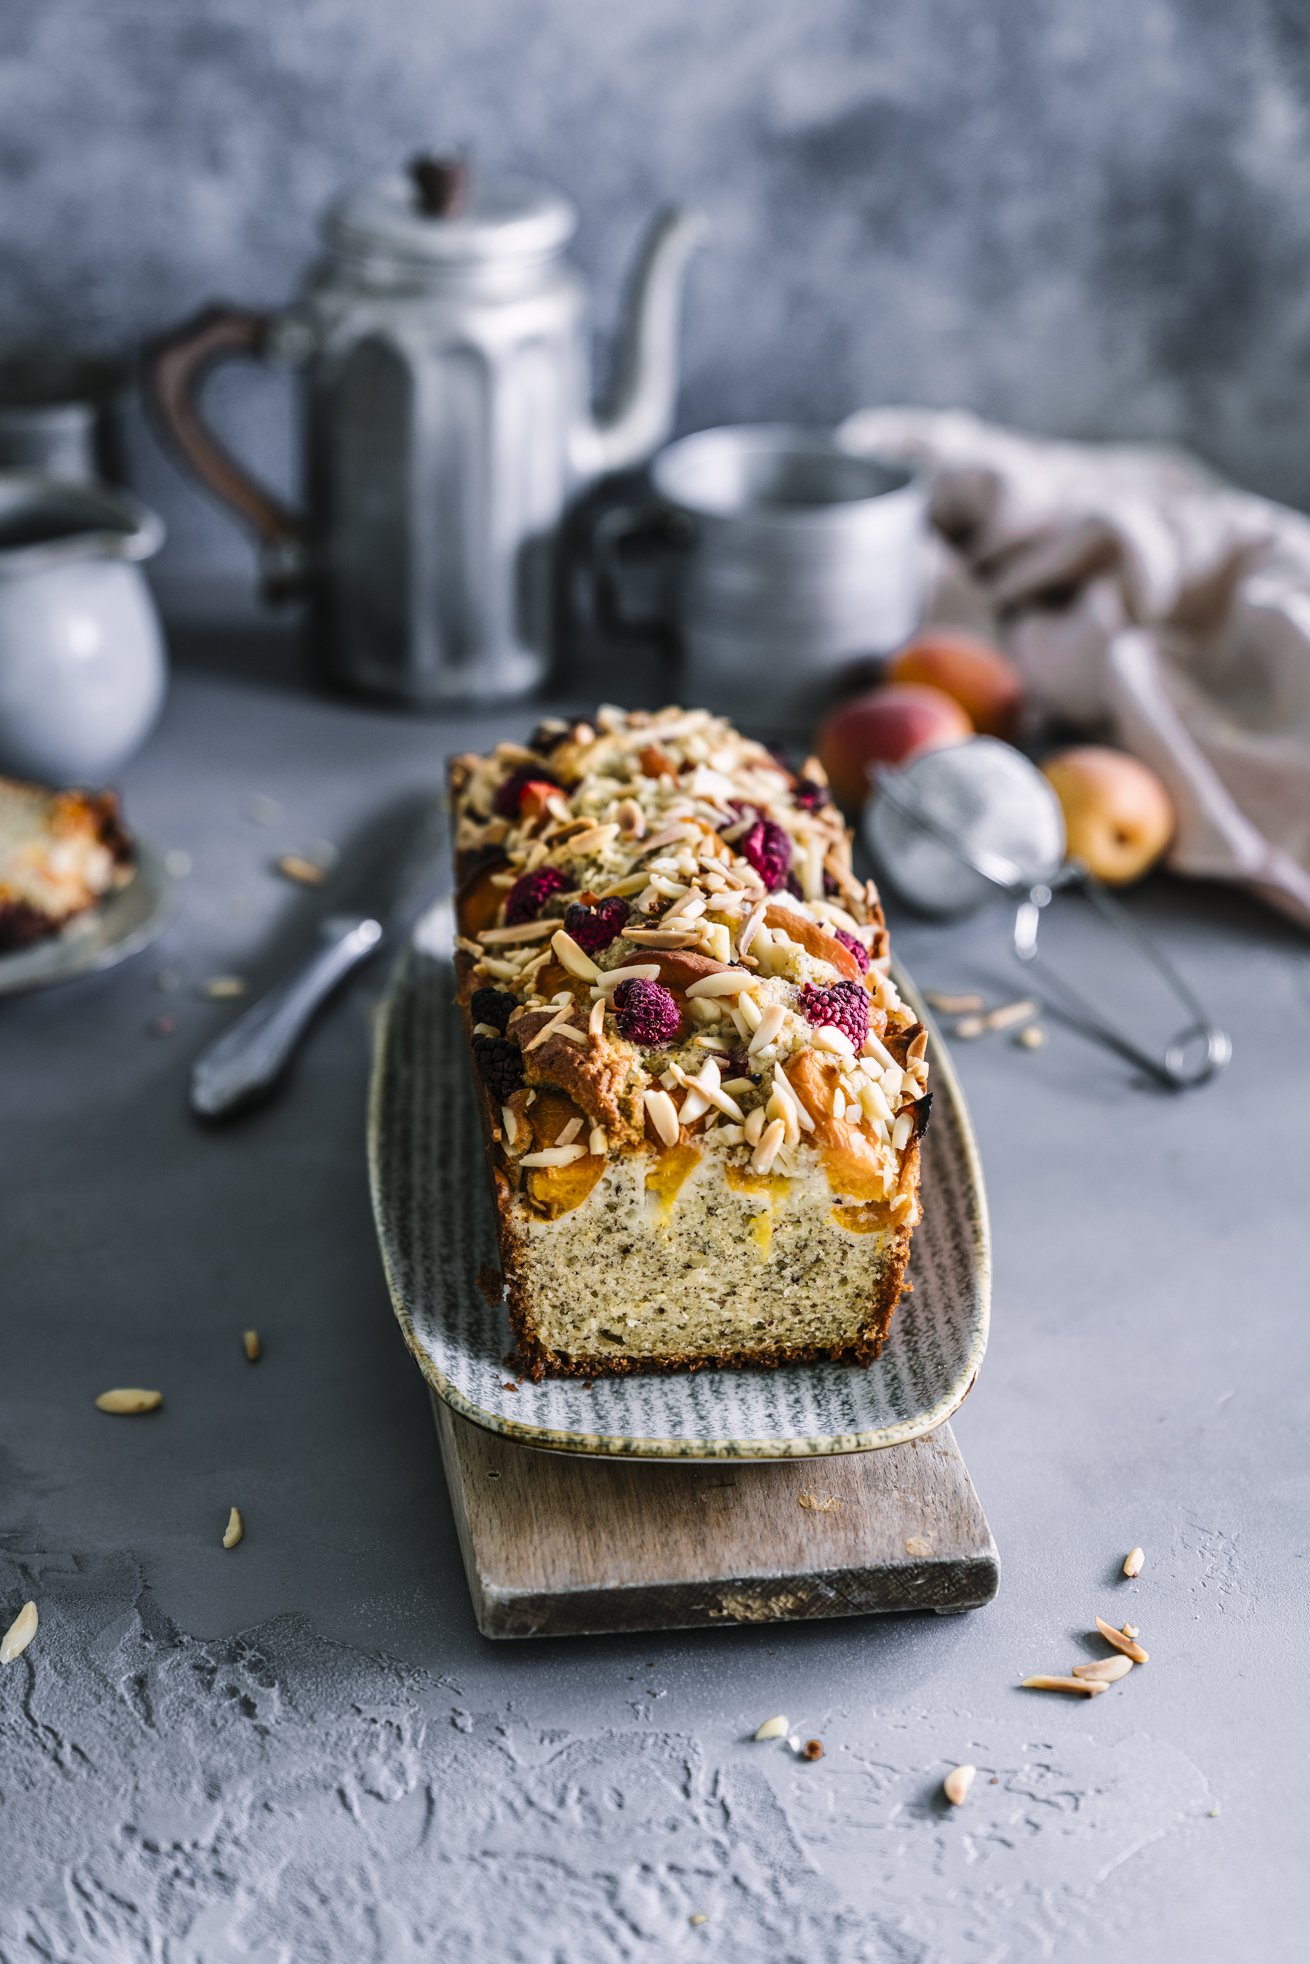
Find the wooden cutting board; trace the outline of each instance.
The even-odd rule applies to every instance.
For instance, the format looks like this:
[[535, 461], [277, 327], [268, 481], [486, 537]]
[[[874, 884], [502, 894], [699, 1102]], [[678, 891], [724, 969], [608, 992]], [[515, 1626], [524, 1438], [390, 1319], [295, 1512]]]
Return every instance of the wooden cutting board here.
[[605, 1460], [529, 1449], [459, 1418], [435, 1395], [432, 1404], [477, 1626], [488, 1637], [554, 1636], [783, 1621], [920, 1609], [946, 1613], [979, 1607], [994, 1598], [1000, 1578], [996, 1546], [949, 1425], [909, 1444], [858, 1454], [779, 1462]]

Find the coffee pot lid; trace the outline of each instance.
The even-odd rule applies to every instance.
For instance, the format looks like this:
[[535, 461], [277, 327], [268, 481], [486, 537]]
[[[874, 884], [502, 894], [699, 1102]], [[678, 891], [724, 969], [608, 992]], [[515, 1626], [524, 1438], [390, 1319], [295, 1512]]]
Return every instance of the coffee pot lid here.
[[330, 248], [356, 254], [382, 251], [420, 267], [459, 266], [510, 257], [538, 257], [558, 250], [576, 230], [577, 214], [569, 199], [547, 187], [514, 177], [489, 177], [469, 169], [462, 158], [423, 155], [413, 160], [408, 170], [372, 180], [346, 193], [329, 209], [323, 228]]

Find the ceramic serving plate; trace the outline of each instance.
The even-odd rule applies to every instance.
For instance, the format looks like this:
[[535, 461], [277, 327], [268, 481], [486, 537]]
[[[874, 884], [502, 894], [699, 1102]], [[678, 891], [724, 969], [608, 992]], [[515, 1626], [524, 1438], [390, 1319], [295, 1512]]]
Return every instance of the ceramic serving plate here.
[[457, 1413], [486, 1428], [535, 1447], [613, 1457], [753, 1460], [831, 1455], [900, 1444], [938, 1427], [967, 1396], [981, 1365], [989, 1327], [990, 1269], [987, 1211], [977, 1151], [959, 1085], [925, 1010], [902, 972], [896, 984], [929, 1027], [934, 1113], [924, 1140], [923, 1219], [914, 1236], [910, 1275], [914, 1287], [898, 1307], [882, 1357], [869, 1369], [827, 1364], [768, 1370], [597, 1378], [589, 1391], [577, 1380], [516, 1381], [504, 1362], [511, 1338], [505, 1308], [485, 1301], [474, 1278], [500, 1262], [465, 1038], [453, 1002], [453, 977], [440, 920], [424, 922], [397, 967], [378, 1019], [370, 1111], [369, 1156], [375, 1218], [392, 1301], [407, 1342], [429, 1384]]
[[160, 932], [168, 919], [171, 883], [160, 852], [138, 838], [134, 840], [135, 866], [131, 880], [99, 905], [74, 920], [60, 933], [33, 946], [0, 956], [0, 997], [48, 985], [113, 966], [142, 951]]

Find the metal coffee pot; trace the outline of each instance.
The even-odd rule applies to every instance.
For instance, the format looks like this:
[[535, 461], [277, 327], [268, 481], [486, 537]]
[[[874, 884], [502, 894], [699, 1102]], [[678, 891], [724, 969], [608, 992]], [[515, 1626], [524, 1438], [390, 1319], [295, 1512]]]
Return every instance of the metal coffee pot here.
[[[522, 181], [468, 179], [461, 163], [423, 157], [410, 170], [352, 190], [326, 213], [323, 256], [290, 309], [273, 314], [216, 306], [163, 339], [151, 352], [151, 397], [163, 427], [195, 474], [257, 532], [266, 594], [309, 593], [320, 661], [333, 681], [414, 704], [499, 700], [529, 691], [549, 668], [555, 607], [555, 546], [567, 502], [599, 475], [640, 464], [670, 433], [677, 385], [676, 335], [684, 266], [704, 224], [698, 214], [670, 209], [656, 217], [640, 255], [615, 366], [615, 389], [602, 415], [590, 412], [588, 290], [564, 254], [578, 216], [564, 196]], [[201, 416], [200, 386], [214, 363], [237, 356], [283, 361], [301, 371], [306, 512], [290, 510], [226, 451]]]

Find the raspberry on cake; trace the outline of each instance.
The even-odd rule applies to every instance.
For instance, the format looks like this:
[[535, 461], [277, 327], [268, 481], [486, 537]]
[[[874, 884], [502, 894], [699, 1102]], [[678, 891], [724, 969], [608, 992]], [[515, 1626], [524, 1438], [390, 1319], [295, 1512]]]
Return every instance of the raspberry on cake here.
[[866, 1365], [878, 1355], [901, 1289], [919, 1203], [919, 1140], [928, 1116], [926, 1034], [889, 979], [887, 935], [875, 888], [853, 876], [849, 837], [813, 759], [798, 772], [706, 711], [624, 712], [603, 708], [592, 722], [541, 726], [531, 743], [451, 762], [457, 865], [457, 982], [473, 1049], [514, 1332], [522, 1367], [534, 1376], [777, 1364], [827, 1357]]

